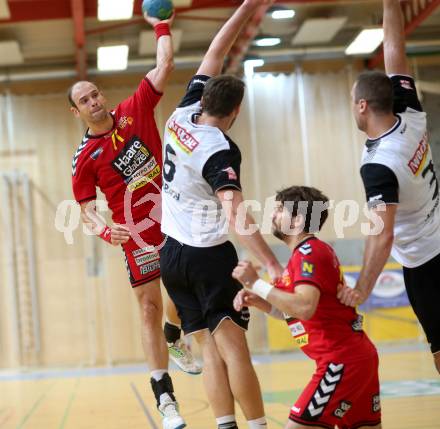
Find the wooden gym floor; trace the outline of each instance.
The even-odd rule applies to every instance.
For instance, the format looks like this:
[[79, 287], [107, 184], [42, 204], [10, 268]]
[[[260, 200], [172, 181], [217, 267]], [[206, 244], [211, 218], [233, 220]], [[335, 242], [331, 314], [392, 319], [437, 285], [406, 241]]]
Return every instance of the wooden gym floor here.
[[[161, 425], [150, 388], [144, 365], [90, 369], [50, 370], [17, 373], [0, 371], [0, 429], [160, 429]], [[383, 428], [388, 429], [440, 429], [440, 378], [434, 369], [431, 356], [424, 345], [392, 346], [380, 349], [381, 365], [380, 371], [382, 396]], [[260, 356], [255, 357], [255, 363], [264, 395], [269, 428], [283, 428], [290, 407], [313, 371], [313, 362], [304, 359], [300, 353]], [[190, 376], [176, 370], [171, 370], [177, 396], [189, 429], [204, 429], [215, 428], [215, 422], [208, 407], [200, 376]], [[248, 427], [239, 412], [240, 428]]]

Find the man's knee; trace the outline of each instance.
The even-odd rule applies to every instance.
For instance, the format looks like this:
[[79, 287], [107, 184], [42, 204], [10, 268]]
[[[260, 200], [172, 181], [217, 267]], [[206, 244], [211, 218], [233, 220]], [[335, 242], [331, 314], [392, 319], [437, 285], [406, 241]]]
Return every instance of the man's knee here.
[[248, 357], [250, 360], [250, 355], [244, 331], [230, 320], [224, 320], [214, 334], [214, 339], [220, 354], [225, 361], [236, 360], [245, 361]]
[[157, 286], [152, 284], [148, 284], [138, 288], [135, 292], [139, 305], [141, 314], [141, 318], [144, 324], [153, 324], [162, 323], [162, 302], [161, 298], [160, 291]]

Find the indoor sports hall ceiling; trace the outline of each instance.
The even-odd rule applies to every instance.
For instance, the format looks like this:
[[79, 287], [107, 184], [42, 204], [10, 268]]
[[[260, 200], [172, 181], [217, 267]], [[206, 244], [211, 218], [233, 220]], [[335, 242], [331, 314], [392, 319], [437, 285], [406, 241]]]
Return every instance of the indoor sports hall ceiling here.
[[[97, 48], [102, 46], [127, 44], [129, 48], [128, 63], [125, 71], [134, 71], [154, 62], [154, 39], [149, 27], [143, 21], [141, 15], [140, 0], [135, 0], [133, 17], [127, 20], [101, 21], [97, 20], [97, 3], [104, 0], [0, 0], [0, 80], [20, 80], [91, 74], [97, 73]], [[262, 58], [270, 62], [277, 62], [312, 59], [344, 58], [346, 48], [363, 29], [379, 26], [381, 22], [381, 0], [298, 0], [277, 2], [269, 9], [260, 11], [234, 48], [230, 61], [230, 70], [237, 70], [244, 58]], [[177, 67], [188, 67], [198, 62], [218, 29], [241, 2], [234, 0], [174, 0], [177, 14], [174, 26], [174, 33]], [[440, 0], [411, 0], [406, 7], [409, 52], [415, 55], [440, 54]], [[295, 16], [277, 21], [272, 16], [272, 11], [283, 8], [295, 11]], [[261, 47], [255, 45], [256, 41], [266, 37], [279, 38], [277, 46]], [[380, 48], [375, 52], [364, 56], [375, 61]], [[131, 0], [116, 0], [122, 2]]]

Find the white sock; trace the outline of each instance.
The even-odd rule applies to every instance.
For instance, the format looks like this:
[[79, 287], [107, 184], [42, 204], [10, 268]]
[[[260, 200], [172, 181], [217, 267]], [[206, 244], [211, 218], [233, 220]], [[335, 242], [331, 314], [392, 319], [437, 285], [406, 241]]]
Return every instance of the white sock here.
[[225, 429], [234, 428], [236, 427], [236, 423], [235, 416], [233, 415], [228, 415], [217, 418], [216, 419], [217, 427], [221, 429]]
[[151, 378], [152, 378], [157, 381], [161, 380], [164, 374], [165, 374], [169, 371], [166, 369], [155, 369], [157, 370], [153, 370], [150, 372]]
[[262, 417], [257, 419], [247, 421], [249, 429], [267, 429], [267, 424], [265, 416]]

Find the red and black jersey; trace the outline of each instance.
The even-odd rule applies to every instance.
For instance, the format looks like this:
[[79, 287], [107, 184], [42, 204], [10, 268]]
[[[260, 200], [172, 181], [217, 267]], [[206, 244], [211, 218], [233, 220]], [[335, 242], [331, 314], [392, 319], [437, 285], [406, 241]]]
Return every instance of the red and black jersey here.
[[[153, 208], [160, 207], [160, 191], [162, 184], [161, 168], [162, 164], [162, 146], [159, 133], [154, 119], [154, 109], [163, 94], [155, 89], [149, 80], [144, 78], [133, 95], [118, 105], [115, 110], [111, 113], [114, 121], [112, 130], [105, 134], [93, 136], [86, 133], [81, 144], [74, 155], [72, 166], [72, 182], [74, 197], [80, 204], [96, 198], [96, 186], [103, 192], [113, 213], [113, 221], [124, 224], [139, 221], [145, 218]], [[160, 215], [155, 215], [160, 219]]]
[[331, 246], [315, 237], [311, 237], [298, 245], [295, 249], [281, 280], [277, 283], [276, 287], [287, 292], [293, 293], [298, 285], [309, 284], [320, 290], [320, 299], [315, 313], [310, 320], [300, 320], [286, 316], [286, 321], [296, 342], [308, 356], [318, 362], [331, 360], [340, 361], [363, 359], [371, 353], [375, 353], [375, 348], [362, 329], [362, 318], [356, 312], [354, 308], [343, 305], [337, 298], [337, 287], [343, 280], [343, 276], [337, 256]]

